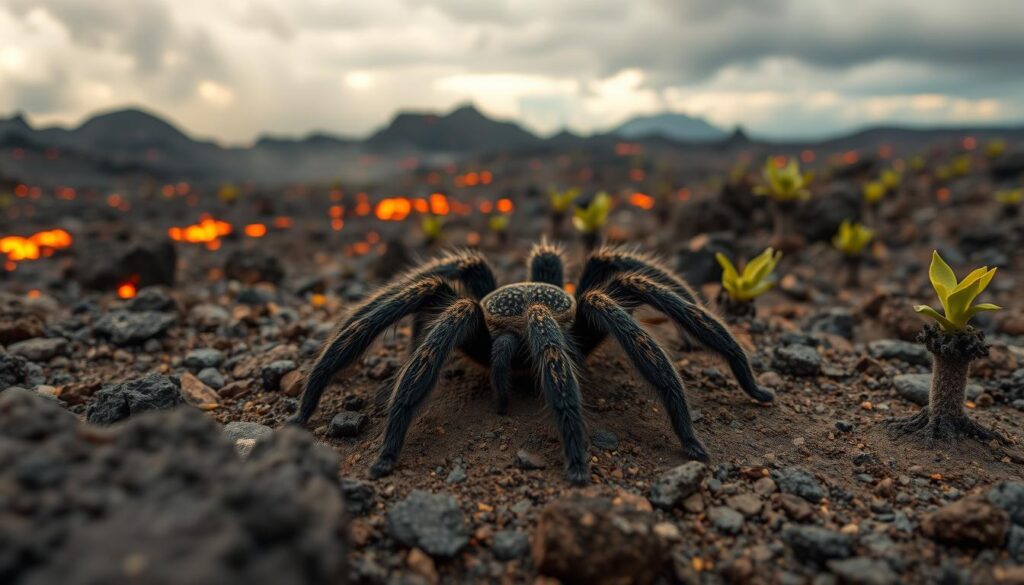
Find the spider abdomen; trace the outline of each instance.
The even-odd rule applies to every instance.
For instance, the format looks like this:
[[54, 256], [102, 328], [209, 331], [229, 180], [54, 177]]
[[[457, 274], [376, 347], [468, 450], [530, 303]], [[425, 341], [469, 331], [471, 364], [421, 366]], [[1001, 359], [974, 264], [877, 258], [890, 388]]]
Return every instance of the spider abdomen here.
[[487, 321], [493, 328], [520, 331], [524, 331], [529, 307], [539, 305], [546, 307], [557, 321], [564, 326], [572, 322], [575, 309], [575, 299], [561, 288], [550, 284], [537, 282], [526, 282], [507, 285], [495, 290], [483, 298], [481, 302]]

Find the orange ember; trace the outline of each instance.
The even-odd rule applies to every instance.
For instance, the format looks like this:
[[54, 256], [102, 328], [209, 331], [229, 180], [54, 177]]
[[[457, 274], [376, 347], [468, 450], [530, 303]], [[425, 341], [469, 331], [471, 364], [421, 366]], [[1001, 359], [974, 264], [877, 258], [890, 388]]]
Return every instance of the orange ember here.
[[387, 198], [378, 202], [375, 213], [377, 218], [383, 221], [402, 221], [411, 213], [413, 205], [411, 200], [404, 198]]
[[120, 285], [117, 290], [117, 294], [119, 298], [124, 299], [130, 299], [136, 296], [137, 289], [134, 283], [127, 282]]
[[[28, 237], [14, 236], [7, 236], [0, 239], [0, 253], [6, 254], [8, 263], [37, 259], [41, 256], [51, 256], [54, 250], [70, 247], [73, 238], [66, 230], [58, 229], [38, 232]], [[8, 264], [8, 269], [12, 270], [11, 265]]]
[[168, 235], [172, 240], [193, 243], [206, 243], [210, 249], [217, 249], [219, 245], [219, 238], [232, 233], [232, 226], [227, 222], [215, 219], [205, 214], [200, 218], [199, 223], [183, 227], [172, 227], [168, 229]]
[[448, 199], [446, 196], [440, 193], [434, 193], [429, 196], [429, 209], [432, 214], [442, 216], [447, 215], [450, 211], [450, 207]]
[[654, 198], [641, 192], [636, 192], [629, 196], [629, 200], [630, 204], [641, 209], [648, 210], [652, 209], [655, 204]]
[[265, 225], [261, 224], [249, 224], [244, 227], [244, 232], [246, 236], [253, 238], [258, 238], [262, 237], [267, 234], [267, 229]]

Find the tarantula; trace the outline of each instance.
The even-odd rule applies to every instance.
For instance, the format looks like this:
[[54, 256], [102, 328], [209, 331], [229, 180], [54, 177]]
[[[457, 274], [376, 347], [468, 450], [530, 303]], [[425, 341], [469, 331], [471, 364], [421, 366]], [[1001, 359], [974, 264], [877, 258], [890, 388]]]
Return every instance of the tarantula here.
[[632, 317], [633, 310], [646, 304], [667, 315], [686, 336], [724, 357], [744, 392], [760, 402], [772, 402], [774, 395], [757, 387], [746, 355], [724, 324], [701, 304], [684, 280], [644, 254], [616, 248], [603, 248], [588, 256], [574, 297], [563, 290], [565, 265], [560, 248], [543, 242], [533, 247], [528, 262], [530, 281], [499, 286], [484, 256], [474, 251], [451, 252], [391, 280], [342, 322], [325, 346], [307, 377], [296, 423], [308, 422], [332, 376], [359, 358], [376, 337], [407, 315], [413, 315], [411, 355], [391, 386], [388, 419], [381, 452], [370, 472], [374, 478], [391, 473], [415, 412], [437, 382], [442, 367], [456, 348], [489, 370], [499, 413], [507, 412], [513, 370], [531, 368], [554, 416], [564, 449], [568, 478], [574, 484], [586, 484], [590, 478], [586, 453], [587, 444], [577, 372], [587, 357], [611, 334], [626, 353], [636, 370], [658, 393], [687, 457], [707, 461], [708, 455], [693, 428], [681, 378], [663, 348]]

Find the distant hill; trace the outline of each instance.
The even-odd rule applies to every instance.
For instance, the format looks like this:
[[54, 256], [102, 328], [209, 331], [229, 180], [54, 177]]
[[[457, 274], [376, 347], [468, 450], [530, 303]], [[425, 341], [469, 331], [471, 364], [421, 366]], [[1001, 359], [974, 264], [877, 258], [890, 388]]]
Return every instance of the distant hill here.
[[396, 149], [407, 148], [431, 151], [452, 151], [456, 152], [502, 150], [512, 149], [537, 143], [539, 139], [515, 123], [491, 120], [470, 104], [458, 108], [443, 117], [432, 113], [399, 113], [388, 126], [371, 136], [366, 142], [367, 146], [376, 149]]
[[194, 138], [157, 115], [138, 108], [99, 113], [75, 128], [54, 127], [35, 128], [20, 114], [0, 119], [0, 178], [40, 185], [101, 186], [134, 181], [187, 181], [214, 184], [227, 181], [244, 181], [265, 186], [334, 180], [369, 181], [408, 171], [409, 155], [426, 167], [491, 154], [512, 152], [532, 156], [555, 155], [569, 151], [589, 150], [613, 156], [616, 143], [625, 138], [638, 141], [651, 150], [724, 151], [741, 148], [784, 154], [810, 148], [832, 151], [872, 148], [882, 143], [915, 149], [970, 133], [980, 141], [992, 136], [1024, 141], [1024, 128], [918, 128], [876, 127], [829, 139], [810, 141], [767, 141], [750, 138], [738, 130], [733, 136], [709, 125], [705, 121], [680, 114], [665, 114], [631, 120], [610, 133], [581, 136], [565, 130], [543, 140], [511, 122], [492, 120], [472, 106], [462, 106], [445, 115], [426, 113], [400, 113], [390, 124], [363, 141], [316, 132], [301, 138], [265, 136], [249, 147], [227, 147]]
[[659, 136], [681, 142], [700, 142], [722, 140], [729, 136], [729, 133], [711, 125], [703, 119], [678, 113], [664, 113], [650, 116], [636, 117], [624, 123], [610, 132], [620, 137], [632, 140]]

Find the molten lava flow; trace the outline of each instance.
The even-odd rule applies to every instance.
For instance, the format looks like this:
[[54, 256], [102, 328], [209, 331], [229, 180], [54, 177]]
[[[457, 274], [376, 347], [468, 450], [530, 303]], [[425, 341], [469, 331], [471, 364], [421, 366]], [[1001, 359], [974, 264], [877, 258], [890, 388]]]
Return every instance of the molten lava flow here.
[[655, 204], [654, 198], [646, 194], [640, 192], [636, 192], [629, 196], [629, 200], [630, 204], [644, 210], [649, 210], [653, 208]]

